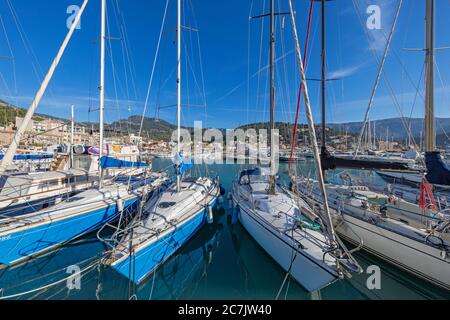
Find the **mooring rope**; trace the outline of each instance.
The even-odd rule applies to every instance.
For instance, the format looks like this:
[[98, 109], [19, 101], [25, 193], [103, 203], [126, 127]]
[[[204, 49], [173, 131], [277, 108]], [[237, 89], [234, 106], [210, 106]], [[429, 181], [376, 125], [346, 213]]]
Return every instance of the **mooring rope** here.
[[[7, 296], [2, 296], [1, 295], [0, 300], [7, 300], [20, 297], [26, 295], [33, 293], [50, 288], [65, 282], [77, 276], [81, 276], [81, 274], [97, 266], [100, 262], [101, 261], [94, 261], [96, 262], [90, 265], [89, 265], [80, 271], [70, 275], [67, 277], [49, 284], [44, 286], [43, 286], [23, 292]], [[3, 292], [4, 289], [0, 289], [0, 292]]]

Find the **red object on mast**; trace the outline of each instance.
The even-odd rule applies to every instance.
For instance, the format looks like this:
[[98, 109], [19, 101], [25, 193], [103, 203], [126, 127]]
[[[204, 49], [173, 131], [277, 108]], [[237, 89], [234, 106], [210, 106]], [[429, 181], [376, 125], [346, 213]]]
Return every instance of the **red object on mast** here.
[[[303, 87], [304, 86], [300, 85], [298, 100], [296, 115], [296, 118], [294, 128], [293, 138], [290, 156], [289, 165], [289, 169], [291, 169], [291, 167], [293, 159], [293, 154], [295, 149], [297, 137], [297, 129], [299, 118], [299, 114], [301, 105], [301, 101], [303, 92]], [[313, 13], [313, 8], [314, 0], [310, 0], [310, 6], [308, 23], [306, 41], [303, 59], [304, 59], [303, 64], [306, 70], [307, 57], [309, 41], [310, 33], [311, 29], [311, 25]]]
[[428, 204], [427, 197], [430, 202], [430, 206], [433, 211], [437, 211], [437, 204], [432, 191], [433, 187], [426, 179], [424, 176], [420, 188], [420, 194], [419, 207], [425, 210], [428, 206]]

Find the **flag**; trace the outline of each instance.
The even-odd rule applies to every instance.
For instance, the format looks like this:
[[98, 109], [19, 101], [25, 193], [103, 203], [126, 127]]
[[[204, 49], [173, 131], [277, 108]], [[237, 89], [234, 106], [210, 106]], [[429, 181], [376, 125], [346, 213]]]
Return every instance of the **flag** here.
[[192, 160], [190, 159], [184, 159], [184, 156], [181, 154], [183, 153], [177, 153], [174, 160], [176, 171], [177, 169], [177, 175], [183, 176], [185, 172], [187, 172], [192, 166]]

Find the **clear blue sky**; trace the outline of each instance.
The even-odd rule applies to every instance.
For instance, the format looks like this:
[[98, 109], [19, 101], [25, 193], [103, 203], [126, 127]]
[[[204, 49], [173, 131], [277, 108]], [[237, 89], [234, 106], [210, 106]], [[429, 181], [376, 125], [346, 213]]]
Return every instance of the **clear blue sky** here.
[[[267, 64], [268, 60], [268, 19], [265, 20], [262, 52], [260, 49], [262, 20], [249, 22], [249, 16], [262, 13], [264, 4], [268, 8], [268, 0], [183, 0], [185, 24], [199, 29], [207, 111], [207, 119], [202, 108], [192, 106], [183, 108], [183, 123], [192, 126], [194, 120], [207, 120], [207, 126], [232, 128], [246, 122], [268, 120]], [[384, 34], [389, 34], [398, 0], [339, 0], [327, 3], [327, 15], [328, 77], [341, 79], [329, 83], [327, 97], [329, 109], [327, 117], [330, 122], [359, 121], [363, 119], [378, 67], [371, 48], [380, 56], [385, 44]], [[24, 32], [21, 37], [14, 20], [7, 0], [0, 0], [0, 12], [6, 31], [0, 25], [0, 98], [27, 107], [66, 33], [67, 7], [73, 4], [81, 5], [82, 0], [8, 0], [13, 6]], [[147, 89], [164, 11], [166, 0], [108, 0], [109, 37], [113, 38], [108, 46], [106, 94], [107, 98], [107, 122], [142, 113]], [[100, 0], [90, 0], [82, 22], [81, 29], [76, 32], [37, 112], [68, 118], [71, 103], [77, 106], [77, 120], [98, 121], [98, 112], [88, 112], [89, 108], [96, 109], [98, 102], [97, 96], [99, 53], [99, 18]], [[376, 97], [372, 119], [381, 119], [403, 115], [423, 117], [423, 92], [416, 96], [416, 86], [423, 90], [422, 72], [424, 60], [423, 52], [406, 51], [402, 48], [422, 48], [424, 43], [425, 1], [405, 0], [384, 74], [395, 95], [397, 107], [386, 80], [382, 81]], [[283, 121], [293, 121], [298, 89], [298, 74], [296, 66], [290, 19], [277, 19], [277, 118]], [[154, 117], [156, 104], [167, 106], [176, 103], [176, 84], [173, 72], [176, 63], [175, 48], [176, 0], [170, 0], [168, 14], [147, 115]], [[203, 88], [196, 32], [183, 31], [184, 42], [183, 55], [183, 104], [203, 104]], [[436, 102], [437, 116], [450, 116], [450, 50], [437, 51]], [[308, 77], [320, 76], [320, 3], [315, 4], [308, 65]], [[437, 0], [437, 32], [436, 47], [450, 46], [450, 2]], [[366, 20], [368, 16], [365, 12], [369, 4], [379, 4], [382, 9], [382, 31], [368, 31], [369, 40], [357, 14]], [[303, 48], [309, 0], [294, 0], [302, 48]], [[316, 120], [320, 119], [318, 82], [309, 82], [309, 88]], [[161, 109], [160, 118], [175, 122], [175, 109]], [[114, 39], [121, 36], [120, 28], [125, 28], [129, 44]], [[279, 0], [280, 11], [288, 11], [288, 1]], [[11, 55], [7, 37], [15, 60], [8, 59]], [[28, 46], [24, 46], [23, 35], [28, 39]], [[111, 53], [115, 68], [115, 73], [112, 67]], [[262, 69], [258, 78], [259, 65]], [[117, 22], [123, 18], [124, 24]]]

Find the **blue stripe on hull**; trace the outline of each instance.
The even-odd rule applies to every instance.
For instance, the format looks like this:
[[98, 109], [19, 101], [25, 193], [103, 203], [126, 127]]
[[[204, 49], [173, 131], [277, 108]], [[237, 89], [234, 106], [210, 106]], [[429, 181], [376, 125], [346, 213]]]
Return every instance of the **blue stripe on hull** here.
[[[164, 237], [159, 239], [155, 242], [151, 243], [144, 248], [137, 252], [135, 256], [128, 257], [128, 258], [113, 266], [114, 269], [137, 284], [139, 284], [143, 281], [164, 262], [168, 259], [179, 249], [193, 237], [206, 223], [207, 219], [207, 211], [203, 209], [196, 214], [195, 217], [180, 225]], [[210, 204], [213, 208], [217, 200], [216, 199]]]
[[[112, 205], [74, 217], [65, 219], [36, 227], [31, 229], [11, 233], [0, 237], [0, 263], [6, 265], [10, 265], [32, 256], [38, 255], [54, 247], [61, 245], [78, 237], [98, 229], [106, 223], [115, 219], [119, 214], [116, 204]], [[124, 203], [124, 208], [135, 207], [138, 202], [138, 198], [134, 197]]]

